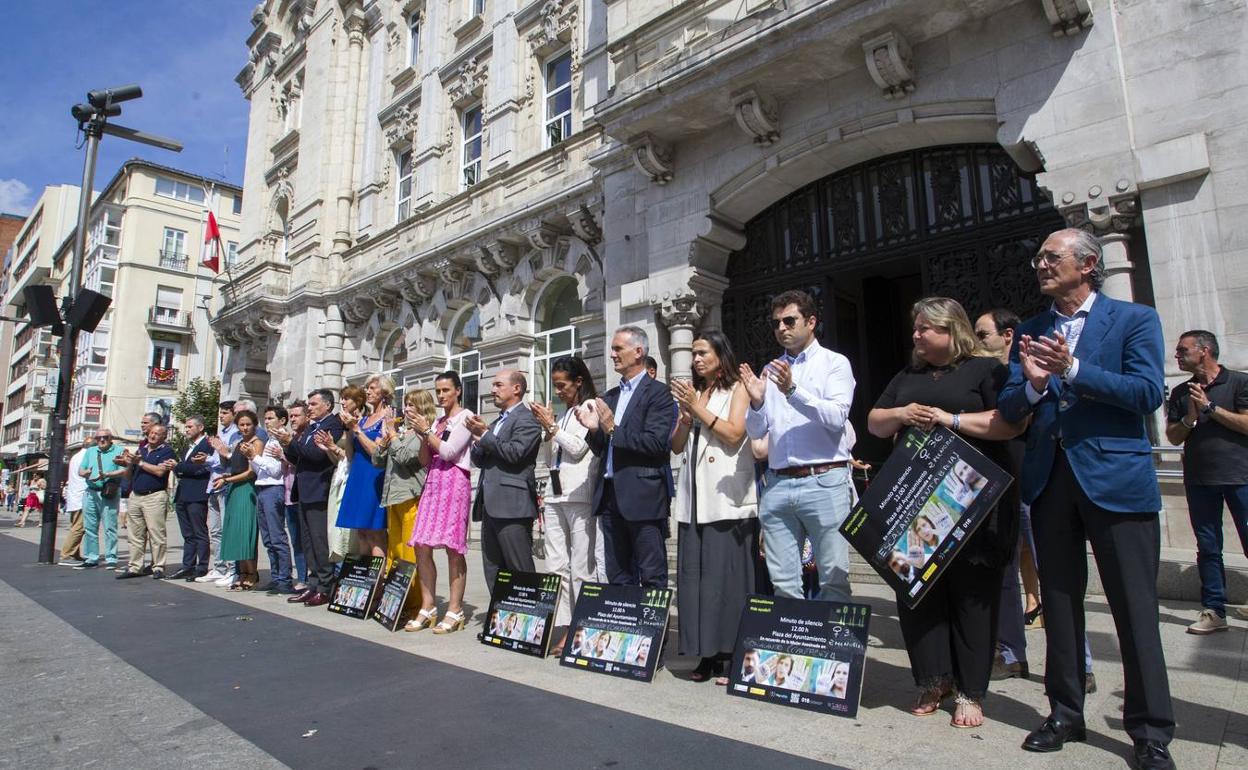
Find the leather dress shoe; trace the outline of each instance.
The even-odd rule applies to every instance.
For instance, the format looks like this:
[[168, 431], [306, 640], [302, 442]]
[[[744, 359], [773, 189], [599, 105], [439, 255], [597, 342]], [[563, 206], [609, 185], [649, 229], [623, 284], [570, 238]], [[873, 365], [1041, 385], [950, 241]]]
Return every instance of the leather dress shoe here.
[[1040, 728], [1028, 734], [1022, 745], [1023, 750], [1035, 752], [1059, 752], [1066, 742], [1081, 742], [1086, 740], [1086, 730], [1083, 722], [1067, 722], [1049, 717]]
[[142, 569], [140, 574], [146, 576], [152, 575], [154, 571], [152, 565], [145, 565]]
[[115, 579], [121, 580], [124, 579], [130, 579], [142, 577], [144, 575], [139, 571], [133, 571], [125, 570], [127, 571], [122, 571], [115, 575]]
[[195, 570], [188, 568], [180, 568], [167, 577], [171, 580], [184, 579], [189, 575], [193, 575]]
[[304, 604], [309, 607], [315, 607], [322, 606], [330, 602], [330, 598], [328, 594], [322, 593], [314, 593]]
[[305, 590], [287, 598], [288, 603], [296, 604], [297, 603], [305, 603], [315, 595], [315, 592], [310, 589], [305, 589]]
[[1133, 759], [1133, 766], [1138, 770], [1175, 770], [1176, 766], [1166, 746], [1159, 741], [1149, 740], [1139, 740], [1134, 742]]

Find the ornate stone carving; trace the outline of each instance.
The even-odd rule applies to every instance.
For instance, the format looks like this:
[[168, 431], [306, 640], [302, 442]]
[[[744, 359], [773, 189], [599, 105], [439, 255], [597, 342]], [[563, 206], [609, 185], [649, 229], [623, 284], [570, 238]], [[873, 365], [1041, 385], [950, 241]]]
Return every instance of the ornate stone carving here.
[[345, 18], [344, 22], [344, 26], [348, 36], [348, 41], [351, 46], [358, 47], [362, 47], [365, 39], [365, 32], [367, 25], [365, 18], [362, 14], [354, 13]]
[[1134, 226], [1139, 216], [1139, 200], [1135, 195], [1130, 194], [1112, 198], [1095, 200], [1077, 205], [1064, 207], [1058, 209], [1070, 226], [1082, 229], [1101, 237], [1116, 233], [1124, 233]]
[[1053, 37], [1072, 36], [1093, 25], [1093, 14], [1089, 0], [1040, 0], [1046, 17], [1052, 26]]
[[602, 241], [602, 229], [595, 215], [586, 205], [582, 204], [568, 214], [569, 223], [575, 235], [588, 245], [594, 245]]
[[454, 104], [458, 104], [481, 95], [488, 80], [488, 69], [487, 62], [481, 60], [480, 57], [474, 56], [463, 62], [452, 77], [447, 89], [448, 94]]
[[372, 307], [371, 301], [367, 298], [363, 296], [356, 296], [351, 298], [340, 301], [338, 306], [342, 315], [343, 319], [352, 324], [360, 324], [367, 320], [371, 313]]
[[739, 126], [747, 135], [751, 136], [755, 144], [766, 147], [775, 143], [780, 138], [779, 114], [774, 100], [751, 87], [732, 94], [734, 115]]
[[561, 233], [558, 228], [545, 222], [539, 222], [524, 229], [524, 235], [533, 249], [549, 249], [555, 246]]
[[501, 241], [492, 241], [478, 244], [473, 248], [472, 259], [478, 271], [489, 277], [494, 277], [513, 269], [520, 259], [519, 250], [512, 244]]
[[396, 307], [399, 302], [399, 296], [396, 289], [388, 286], [384, 286], [374, 285], [368, 290], [367, 295], [368, 300], [376, 307], [382, 309], [390, 309]]
[[417, 127], [417, 115], [406, 105], [397, 110], [385, 127], [385, 138], [388, 146], [393, 148], [410, 140]]
[[417, 305], [431, 299], [437, 287], [436, 279], [429, 275], [417, 273], [403, 278], [399, 280], [398, 291], [403, 298], [411, 304]]
[[652, 181], [660, 185], [664, 185], [674, 177], [674, 153], [670, 146], [648, 133], [643, 133], [634, 139], [631, 143], [633, 158], [636, 167], [649, 177]]
[[398, 24], [392, 21], [386, 25], [387, 32], [386, 45], [387, 53], [399, 47], [402, 41], [402, 30]]
[[665, 300], [661, 304], [659, 312], [663, 324], [670, 330], [674, 327], [697, 327], [706, 309], [695, 293], [688, 291]]
[[865, 42], [863, 46], [868, 70], [873, 80], [881, 88], [885, 99], [899, 98], [914, 91], [915, 87], [911, 48], [906, 39], [898, 32], [890, 30]]
[[[560, 44], [567, 33], [574, 29], [579, 11], [579, 3], [574, 0], [546, 0], [539, 12], [536, 26], [528, 35], [528, 40], [535, 54], [539, 56], [549, 48]], [[576, 42], [573, 34], [571, 42], [575, 46]]]

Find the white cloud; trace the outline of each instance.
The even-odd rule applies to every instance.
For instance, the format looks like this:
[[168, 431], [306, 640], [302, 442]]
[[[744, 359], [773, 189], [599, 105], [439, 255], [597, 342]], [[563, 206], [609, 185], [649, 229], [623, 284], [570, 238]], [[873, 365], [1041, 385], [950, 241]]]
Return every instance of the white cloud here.
[[0, 212], [23, 215], [28, 214], [32, 203], [30, 199], [30, 188], [23, 182], [15, 178], [9, 179], [0, 179]]

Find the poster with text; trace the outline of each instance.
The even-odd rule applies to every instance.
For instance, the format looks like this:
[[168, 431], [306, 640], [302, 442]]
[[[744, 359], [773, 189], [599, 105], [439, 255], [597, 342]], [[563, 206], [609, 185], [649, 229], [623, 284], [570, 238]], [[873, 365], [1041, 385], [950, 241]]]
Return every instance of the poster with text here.
[[900, 440], [840, 529], [851, 545], [869, 562], [909, 607], [916, 606], [998, 502], [1013, 480], [1009, 474], [952, 431], [939, 426], [929, 433], [911, 427]]
[[346, 558], [340, 567], [339, 576], [330, 602], [327, 606], [329, 610], [352, 618], [366, 619], [384, 569], [385, 557], [357, 556]]
[[485, 644], [540, 657], [547, 656], [553, 632], [553, 620], [561, 588], [560, 576], [553, 574], [499, 570], [491, 600], [485, 630], [477, 637]]
[[863, 683], [871, 608], [867, 605], [751, 595], [744, 608], [727, 687], [728, 694], [851, 718], [856, 716]]
[[396, 559], [389, 569], [382, 584], [380, 596], [372, 612], [371, 617], [390, 631], [396, 631], [399, 623], [416, 575], [416, 564]]
[[561, 665], [647, 682], [651, 681], [657, 669], [668, 622], [672, 593], [671, 589], [585, 583], [576, 604]]

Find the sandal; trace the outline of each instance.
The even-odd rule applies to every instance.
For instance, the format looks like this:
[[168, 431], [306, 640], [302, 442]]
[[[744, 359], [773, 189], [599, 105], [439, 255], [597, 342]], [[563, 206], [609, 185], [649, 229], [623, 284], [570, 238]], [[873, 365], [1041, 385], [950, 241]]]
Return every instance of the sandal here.
[[462, 610], [458, 612], [448, 611], [437, 625], [432, 628], [432, 633], [442, 635], [452, 633], [464, 629], [466, 625], [466, 615]]
[[[971, 698], [960, 692], [955, 699], [956, 705], [954, 715], [950, 723], [954, 728], [967, 729], [981, 727], [984, 722], [983, 712], [981, 702]], [[974, 722], [974, 717], [967, 717], [978, 711], [978, 721]]]
[[1027, 628], [1032, 628], [1039, 629], [1044, 627], [1043, 616], [1043, 608], [1042, 604], [1038, 604], [1035, 608], [1024, 613], [1024, 623]]
[[690, 673], [689, 680], [700, 683], [706, 681], [719, 672], [718, 662], [714, 658], [702, 657], [698, 666]]
[[424, 609], [419, 610], [416, 618], [409, 619], [404, 626], [404, 631], [409, 632], [417, 632], [434, 626], [437, 616], [437, 612], [436, 608]]
[[923, 688], [919, 691], [915, 705], [909, 710], [912, 715], [921, 717], [935, 714], [940, 708], [942, 701], [947, 697], [952, 694], [952, 690], [945, 684]]

